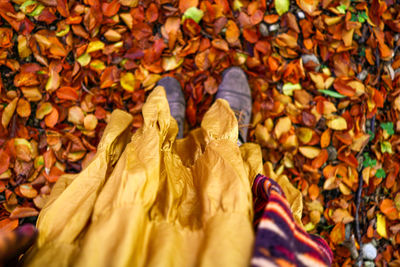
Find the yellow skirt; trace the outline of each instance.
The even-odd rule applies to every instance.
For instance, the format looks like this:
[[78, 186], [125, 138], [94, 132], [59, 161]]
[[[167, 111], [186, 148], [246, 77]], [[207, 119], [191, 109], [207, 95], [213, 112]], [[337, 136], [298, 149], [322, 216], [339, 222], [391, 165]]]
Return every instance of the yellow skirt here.
[[[178, 130], [177, 122], [171, 117], [164, 89], [158, 86], [150, 94], [143, 108], [144, 126], [130, 135], [131, 115], [120, 110], [114, 111], [104, 133], [92, 162], [78, 175], [63, 175], [54, 186], [48, 202], [41, 212], [38, 219], [39, 238], [23, 259], [24, 266], [105, 266], [249, 266], [254, 240], [251, 186], [257, 173], [264, 173], [260, 146], [249, 143], [237, 147], [238, 123], [226, 100], [217, 100], [205, 115], [200, 128], [192, 131], [183, 139], [175, 140]], [[300, 193], [291, 186], [286, 179], [280, 182], [298, 216], [302, 206]]]

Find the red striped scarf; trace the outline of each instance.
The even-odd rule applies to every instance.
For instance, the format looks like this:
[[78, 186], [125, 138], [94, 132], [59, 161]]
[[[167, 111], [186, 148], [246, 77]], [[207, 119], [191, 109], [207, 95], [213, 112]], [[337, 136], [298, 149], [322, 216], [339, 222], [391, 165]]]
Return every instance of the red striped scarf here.
[[256, 231], [256, 237], [255, 248], [251, 262], [251, 266], [330, 266], [333, 258], [333, 254], [325, 240], [318, 236], [309, 234], [295, 222], [288, 203], [282, 190], [278, 184], [273, 180], [262, 175], [258, 175], [255, 180], [253, 185], [254, 207], [255, 213], [254, 220], [254, 224]]

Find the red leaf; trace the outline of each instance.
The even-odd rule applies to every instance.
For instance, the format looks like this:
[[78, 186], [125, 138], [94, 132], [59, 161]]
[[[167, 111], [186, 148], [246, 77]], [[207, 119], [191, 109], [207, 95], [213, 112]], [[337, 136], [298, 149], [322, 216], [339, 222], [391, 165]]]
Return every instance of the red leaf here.
[[251, 43], [256, 43], [258, 41], [259, 37], [256, 29], [253, 28], [243, 29], [243, 35], [246, 40]]
[[70, 87], [62, 87], [56, 90], [56, 94], [59, 99], [66, 100], [70, 100], [74, 101], [78, 100], [79, 97], [78, 94], [74, 88]]
[[60, 14], [62, 16], [66, 18], [70, 15], [68, 7], [67, 0], [57, 0], [57, 10]]
[[10, 159], [10, 157], [6, 151], [2, 150], [0, 150], [0, 174], [4, 173], [9, 167]]
[[158, 13], [158, 9], [156, 4], [153, 3], [152, 2], [146, 11], [146, 17], [149, 23], [156, 21], [159, 15]]
[[120, 4], [118, 0], [115, 0], [109, 3], [105, 2], [102, 3], [102, 11], [105, 16], [110, 17], [111, 17], [118, 13], [118, 12], [120, 8]]

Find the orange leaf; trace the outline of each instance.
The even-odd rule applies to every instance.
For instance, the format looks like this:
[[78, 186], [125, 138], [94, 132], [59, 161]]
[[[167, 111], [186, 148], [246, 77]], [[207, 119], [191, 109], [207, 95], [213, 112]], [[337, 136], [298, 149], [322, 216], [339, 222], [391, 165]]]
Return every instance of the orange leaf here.
[[344, 224], [340, 222], [341, 223], [336, 224], [334, 228], [332, 230], [330, 234], [330, 238], [331, 242], [337, 245], [342, 243], [345, 239], [345, 226]]
[[52, 128], [55, 126], [58, 120], [59, 116], [59, 114], [56, 108], [54, 106], [52, 110], [48, 115], [46, 115], [45, 119], [45, 123], [47, 127]]
[[320, 145], [321, 143], [321, 148], [325, 148], [328, 147], [331, 141], [331, 131], [329, 128], [325, 130], [321, 136]]
[[118, 12], [120, 8], [120, 4], [118, 0], [115, 0], [109, 3], [105, 2], [102, 3], [102, 10], [104, 15], [108, 17], [111, 17], [118, 13]]
[[20, 117], [29, 117], [31, 113], [31, 107], [29, 102], [22, 98], [18, 100], [18, 102], [16, 111]]
[[267, 24], [272, 24], [278, 21], [279, 19], [279, 15], [275, 14], [271, 14], [264, 16], [264, 22], [269, 23]]
[[338, 91], [340, 94], [351, 97], [355, 95], [355, 90], [351, 87], [346, 84], [342, 79], [336, 79], [333, 85], [337, 92]]
[[344, 162], [353, 167], [356, 168], [358, 167], [358, 161], [354, 155], [352, 154], [350, 154], [346, 155], [345, 152], [339, 152], [338, 155], [338, 159], [343, 162]]
[[74, 101], [78, 100], [79, 97], [78, 94], [74, 88], [70, 87], [62, 87], [56, 90], [56, 94], [59, 99], [66, 100], [70, 100]]
[[29, 217], [36, 216], [40, 213], [36, 210], [36, 209], [28, 207], [24, 207], [18, 206], [12, 211], [10, 215], [10, 219], [16, 219]]
[[146, 17], [149, 23], [156, 21], [159, 15], [158, 13], [158, 9], [156, 4], [152, 3], [151, 3], [146, 11]]
[[61, 175], [65, 173], [57, 167], [55, 166], [54, 165], [51, 169], [49, 174], [43, 173], [43, 174], [47, 180], [51, 183], [52, 183], [56, 182]]
[[395, 220], [399, 218], [399, 212], [394, 204], [393, 200], [389, 199], [385, 199], [381, 202], [380, 207], [380, 209], [385, 215], [389, 220]]
[[240, 37], [240, 33], [239, 29], [234, 21], [230, 20], [229, 20], [226, 25], [226, 34], [225, 32], [226, 39], [228, 42], [228, 43], [232, 44], [238, 41], [239, 35]]
[[57, 10], [60, 14], [62, 16], [66, 18], [70, 16], [68, 7], [67, 0], [57, 0]]
[[10, 232], [18, 227], [18, 220], [16, 219], [11, 219], [7, 218], [5, 219], [0, 221], [0, 229], [1, 231]]
[[256, 43], [258, 41], [259, 37], [256, 29], [252, 28], [248, 28], [243, 30], [243, 36], [248, 42], [252, 43]]
[[0, 150], [0, 174], [4, 173], [9, 167], [10, 159], [10, 157], [7, 152], [1, 149]]
[[327, 160], [328, 158], [328, 151], [326, 149], [322, 149], [320, 153], [312, 162], [312, 167], [316, 169], [320, 168]]
[[229, 49], [228, 45], [226, 41], [222, 39], [214, 39], [212, 42], [212, 46], [223, 51], [228, 52], [229, 50]]
[[199, 2], [198, 0], [180, 0], [179, 3], [179, 8], [182, 14], [183, 13], [189, 8], [192, 7], [197, 7]]
[[314, 184], [313, 184], [309, 187], [308, 191], [309, 197], [313, 200], [317, 199], [317, 196], [318, 198], [320, 192], [319, 189], [318, 185]]

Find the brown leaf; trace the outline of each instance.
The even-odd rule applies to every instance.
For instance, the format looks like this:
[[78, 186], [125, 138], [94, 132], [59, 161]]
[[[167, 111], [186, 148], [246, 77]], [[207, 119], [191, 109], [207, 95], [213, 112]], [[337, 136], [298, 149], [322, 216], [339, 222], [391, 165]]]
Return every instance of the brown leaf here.
[[234, 21], [230, 20], [229, 19], [226, 25], [226, 29], [225, 36], [228, 43], [233, 44], [238, 41], [239, 35], [240, 37], [240, 32], [238, 27], [237, 26]]
[[4, 128], [8, 128], [7, 127], [12, 117], [17, 106], [18, 98], [14, 98], [5, 108], [3, 111], [2, 116], [2, 121], [1, 121]]
[[4, 173], [9, 168], [10, 158], [9, 154], [5, 151], [1, 149], [0, 150], [0, 174]]
[[18, 206], [12, 212], [9, 217], [11, 219], [17, 219], [29, 217], [36, 216], [40, 213], [36, 210], [36, 209], [28, 207], [24, 207]]
[[179, 9], [181, 13], [184, 13], [186, 10], [187, 9], [191, 7], [197, 7], [199, 2], [198, 0], [179, 0]]
[[212, 46], [223, 51], [228, 52], [229, 50], [229, 48], [227, 42], [222, 39], [214, 39], [212, 42]]
[[212, 76], [208, 76], [207, 80], [204, 83], [204, 85], [205, 91], [211, 95], [213, 95], [217, 92], [218, 88], [218, 85], [216, 81]]

